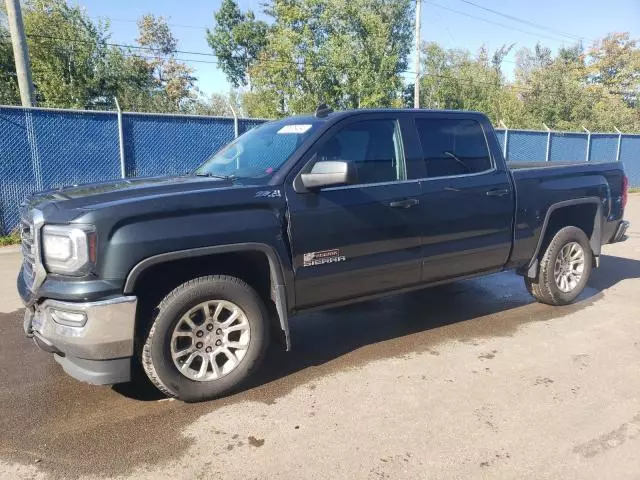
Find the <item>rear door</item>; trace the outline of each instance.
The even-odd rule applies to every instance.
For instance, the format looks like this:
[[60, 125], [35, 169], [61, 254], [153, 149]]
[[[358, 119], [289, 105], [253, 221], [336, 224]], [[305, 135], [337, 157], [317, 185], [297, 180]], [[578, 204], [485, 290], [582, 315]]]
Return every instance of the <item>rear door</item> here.
[[512, 226], [514, 207], [514, 195], [504, 163], [493, 157], [486, 137], [493, 134], [489, 123], [482, 116], [441, 113], [443, 114], [415, 114], [415, 125], [421, 148], [426, 176], [422, 183], [421, 207], [423, 222], [423, 281], [433, 281], [502, 268], [507, 261], [512, 243]]
[[402, 131], [413, 127], [410, 117], [405, 114], [372, 114], [357, 114], [342, 120], [325, 134], [305, 157], [305, 169], [317, 160], [345, 160], [355, 163], [358, 173], [358, 184], [332, 187], [313, 192], [297, 192], [289, 181], [286, 192], [289, 209], [290, 238], [292, 246], [297, 308], [310, 307], [403, 287], [420, 282], [421, 250], [420, 210], [419, 206], [420, 180], [410, 180], [404, 153]]

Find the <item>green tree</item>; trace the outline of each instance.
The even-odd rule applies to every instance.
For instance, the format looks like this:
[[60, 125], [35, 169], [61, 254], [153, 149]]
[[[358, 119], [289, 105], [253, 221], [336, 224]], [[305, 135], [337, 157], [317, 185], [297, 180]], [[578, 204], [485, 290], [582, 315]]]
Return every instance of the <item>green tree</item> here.
[[94, 74], [101, 69], [107, 51], [108, 23], [93, 22], [81, 7], [68, 5], [65, 0], [29, 0], [24, 4], [23, 15], [29, 50], [32, 61], [32, 73], [38, 105], [56, 107], [86, 108], [94, 105], [94, 99], [101, 96], [100, 81]]
[[6, 17], [2, 11], [0, 11], [0, 104], [15, 104], [20, 102], [14, 65], [14, 60], [12, 47], [6, 22]]
[[244, 116], [242, 107], [240, 103], [241, 101], [240, 97], [237, 93], [232, 91], [227, 96], [219, 93], [214, 93], [207, 97], [200, 98], [194, 108], [194, 113], [200, 115], [229, 117], [233, 116], [233, 110], [235, 110], [236, 114], [240, 117]]
[[[109, 43], [109, 22], [93, 21], [81, 7], [69, 5], [65, 0], [27, 0], [22, 8], [30, 54], [36, 98], [40, 106], [71, 108], [114, 108], [114, 97], [118, 98], [124, 109], [132, 110], [166, 112], [193, 112], [198, 96], [192, 69], [175, 58], [177, 43], [164, 18], [145, 15], [139, 21], [138, 48], [123, 48]], [[0, 19], [0, 96], [0, 102], [12, 104], [19, 102], [11, 47], [6, 30], [6, 20]]]
[[595, 42], [588, 52], [590, 59], [589, 66], [590, 80], [594, 83], [599, 83], [612, 88], [638, 88], [640, 81], [639, 73], [640, 69], [640, 50], [635, 39], [631, 39], [629, 33], [613, 33]]
[[519, 84], [522, 90], [522, 101], [525, 109], [535, 121], [535, 128], [539, 128], [544, 123], [553, 128], [561, 129], [580, 128], [583, 124], [588, 123], [590, 115], [590, 102], [585, 87], [586, 72], [584, 58], [580, 51], [580, 47], [568, 49], [561, 49], [556, 57], [549, 63], [543, 62], [533, 68], [525, 74], [520, 73], [517, 77], [527, 79]]
[[519, 49], [516, 53], [516, 79], [521, 82], [527, 82], [529, 79], [532, 72], [549, 66], [553, 61], [551, 49], [537, 42], [533, 50], [526, 47]]
[[[270, 0], [263, 11], [273, 19], [269, 27], [263, 26], [265, 33], [255, 40], [256, 22], [254, 16], [241, 13], [232, 0], [225, 0], [221, 9], [216, 14], [217, 26], [208, 38], [213, 50], [220, 58], [230, 83], [246, 83], [251, 87], [242, 99], [247, 110], [252, 115], [272, 117], [313, 110], [319, 103], [324, 102], [338, 108], [349, 108], [400, 105], [403, 83], [400, 75], [407, 67], [407, 59], [411, 47], [413, 2], [409, 0]], [[244, 45], [238, 39], [236, 32], [253, 32], [243, 37]]]
[[589, 82], [602, 85], [622, 96], [629, 106], [638, 106], [638, 97], [640, 93], [640, 48], [636, 39], [631, 39], [629, 33], [613, 33], [600, 40], [597, 40], [588, 52], [589, 57], [588, 66]]
[[230, 83], [236, 87], [248, 85], [247, 72], [257, 59], [259, 53], [266, 44], [268, 27], [265, 22], [256, 20], [255, 15], [251, 10], [243, 14], [234, 0], [223, 0], [220, 8], [214, 15], [216, 24], [212, 31], [207, 28], [207, 41], [219, 60], [221, 68], [226, 75]]
[[[134, 78], [138, 78], [139, 73], [150, 73], [151, 77], [146, 85], [152, 88], [142, 97], [143, 103], [138, 105], [138, 109], [162, 112], [172, 112], [189, 111], [193, 108], [197, 98], [197, 91], [195, 85], [196, 79], [193, 75], [193, 69], [176, 59], [175, 55], [178, 43], [168, 26], [165, 18], [148, 14], [141, 17], [138, 22], [139, 36], [136, 41], [143, 49], [144, 54], [127, 65], [134, 70]], [[148, 102], [143, 101], [148, 94]]]
[[483, 46], [475, 57], [465, 50], [457, 49], [445, 49], [436, 43], [432, 42], [424, 44], [421, 55], [422, 64], [421, 89], [421, 107], [430, 108], [459, 109], [481, 111], [487, 114], [493, 122], [504, 121], [510, 124], [523, 114], [515, 91], [506, 84], [501, 69], [504, 58], [513, 47], [505, 45], [491, 54]]

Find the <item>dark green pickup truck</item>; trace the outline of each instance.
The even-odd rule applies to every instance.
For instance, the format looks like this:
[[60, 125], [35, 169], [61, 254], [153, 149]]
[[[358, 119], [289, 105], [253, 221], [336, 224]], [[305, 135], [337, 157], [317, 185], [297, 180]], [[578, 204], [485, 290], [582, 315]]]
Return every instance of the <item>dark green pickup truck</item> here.
[[29, 197], [22, 206], [22, 246], [24, 261], [17, 287], [26, 306], [24, 330], [72, 376], [88, 382], [106, 384], [130, 381], [139, 366], [165, 394], [189, 401], [209, 399], [237, 388], [257, 368], [271, 338], [291, 348], [288, 320], [294, 314], [513, 268], [524, 277], [524, 284], [539, 301], [555, 305], [571, 303], [584, 288], [603, 244], [623, 240], [628, 223], [622, 220], [628, 187], [621, 163], [543, 164], [506, 165], [489, 120], [480, 113], [413, 110], [369, 110], [334, 112], [322, 107], [316, 114], [265, 123], [243, 135], [207, 160], [192, 174], [169, 178], [141, 178], [51, 190]]

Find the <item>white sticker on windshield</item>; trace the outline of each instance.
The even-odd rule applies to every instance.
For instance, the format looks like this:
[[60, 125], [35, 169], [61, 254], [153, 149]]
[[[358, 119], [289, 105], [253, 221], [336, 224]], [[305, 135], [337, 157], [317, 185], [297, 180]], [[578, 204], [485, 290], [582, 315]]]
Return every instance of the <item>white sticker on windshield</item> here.
[[307, 124], [292, 124], [288, 125], [284, 125], [277, 133], [280, 134], [302, 134], [308, 131], [313, 125]]

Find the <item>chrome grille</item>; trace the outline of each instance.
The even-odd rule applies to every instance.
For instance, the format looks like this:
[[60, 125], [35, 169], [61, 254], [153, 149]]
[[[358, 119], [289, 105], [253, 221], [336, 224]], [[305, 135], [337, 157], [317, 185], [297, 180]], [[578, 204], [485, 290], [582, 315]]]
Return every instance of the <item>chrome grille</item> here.
[[23, 257], [23, 269], [25, 282], [29, 288], [33, 287], [35, 279], [35, 262], [34, 239], [34, 226], [27, 218], [21, 218], [20, 230], [21, 240], [21, 249]]

